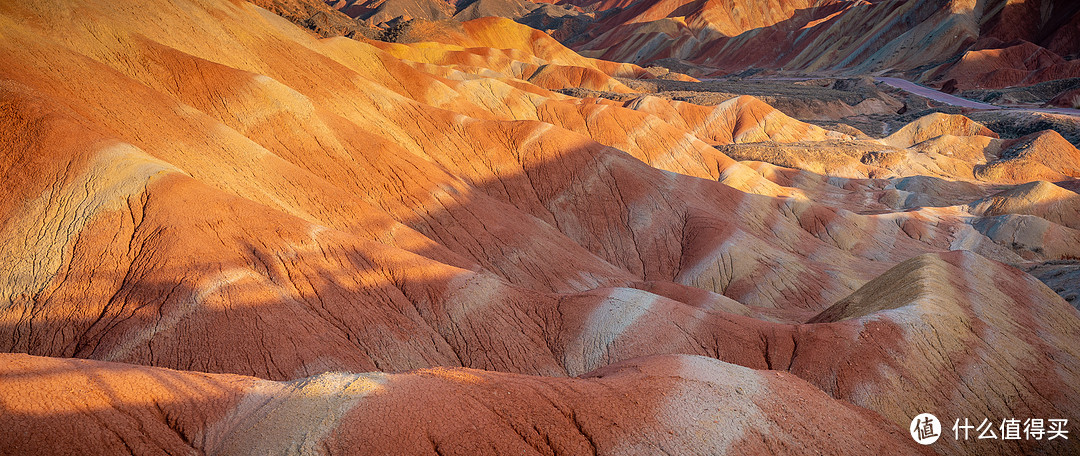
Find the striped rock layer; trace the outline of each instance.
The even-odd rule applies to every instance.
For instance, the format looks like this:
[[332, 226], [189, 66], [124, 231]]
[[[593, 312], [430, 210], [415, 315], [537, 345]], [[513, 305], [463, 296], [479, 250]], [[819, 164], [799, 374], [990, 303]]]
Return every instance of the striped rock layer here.
[[1080, 76], [1080, 65], [1074, 59], [1080, 49], [1080, 7], [1073, 3], [1044, 0], [1017, 1], [935, 0], [900, 1], [798, 0], [645, 0], [633, 2], [597, 2], [572, 0], [567, 2], [601, 9], [602, 13], [583, 35], [575, 37], [571, 45], [582, 54], [605, 59], [642, 64], [674, 59], [727, 72], [739, 72], [749, 68], [774, 69], [802, 72], [845, 72], [859, 74], [885, 70], [899, 70], [921, 80], [961, 88], [1001, 88]]
[[[912, 416], [925, 411], [952, 418], [1076, 417], [1080, 314], [1036, 279], [1007, 264], [1080, 255], [1069, 185], [950, 176], [921, 178], [895, 167], [896, 178], [847, 177], [730, 158], [716, 147], [771, 143], [862, 144], [848, 136], [796, 121], [751, 96], [708, 107], [647, 97], [624, 102], [568, 97], [552, 90], [633, 75], [640, 68], [585, 58], [508, 20], [482, 19], [466, 24], [456, 43], [390, 44], [317, 36], [254, 4], [213, 0], [130, 2], [89, 0], [49, 4], [20, 0], [0, 3], [0, 279], [0, 418], [0, 453], [323, 453], [344, 452], [605, 454], [776, 452], [812, 447], [824, 452], [922, 452], [905, 433]], [[876, 146], [904, 150], [948, 136], [991, 148], [986, 129], [959, 118], [922, 120]], [[943, 440], [929, 450], [949, 453], [1076, 452], [1075, 440], [993, 444]], [[1056, 139], [1038, 137], [1017, 146], [1011, 167], [1034, 163], [1066, 176], [1071, 172], [1040, 148]]]

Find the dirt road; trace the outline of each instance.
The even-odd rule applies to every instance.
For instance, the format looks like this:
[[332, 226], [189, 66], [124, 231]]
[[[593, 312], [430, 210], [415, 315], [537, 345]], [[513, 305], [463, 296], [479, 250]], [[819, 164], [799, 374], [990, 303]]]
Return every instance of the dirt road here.
[[1080, 116], [1080, 110], [1061, 108], [1034, 108], [1004, 107], [975, 101], [955, 96], [899, 78], [887, 77], [876, 77], [875, 80], [910, 93], [943, 103], [964, 108], [987, 110], [1015, 110]]
[[964, 108], [991, 110], [1001, 108], [997, 106], [966, 99], [944, 93], [934, 89], [917, 84], [903, 79], [890, 77], [876, 77], [875, 80], [919, 96], [940, 102]]

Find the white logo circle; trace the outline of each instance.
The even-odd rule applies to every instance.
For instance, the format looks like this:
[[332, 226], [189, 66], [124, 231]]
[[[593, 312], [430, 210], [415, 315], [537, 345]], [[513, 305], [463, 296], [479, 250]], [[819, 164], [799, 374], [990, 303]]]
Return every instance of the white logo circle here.
[[928, 413], [921, 413], [912, 420], [909, 430], [912, 437], [917, 443], [924, 445], [928, 445], [937, 441], [942, 432], [941, 424], [937, 417]]

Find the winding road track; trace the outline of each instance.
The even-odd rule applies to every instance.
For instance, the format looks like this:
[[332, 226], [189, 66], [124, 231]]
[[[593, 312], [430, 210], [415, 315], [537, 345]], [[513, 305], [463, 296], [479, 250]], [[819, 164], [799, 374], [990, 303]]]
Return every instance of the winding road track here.
[[1004, 107], [975, 101], [955, 96], [899, 78], [887, 77], [874, 77], [877, 81], [922, 97], [943, 103], [964, 108], [987, 110], [1006, 110], [1027, 111], [1080, 116], [1080, 110], [1063, 108], [1034, 108]]

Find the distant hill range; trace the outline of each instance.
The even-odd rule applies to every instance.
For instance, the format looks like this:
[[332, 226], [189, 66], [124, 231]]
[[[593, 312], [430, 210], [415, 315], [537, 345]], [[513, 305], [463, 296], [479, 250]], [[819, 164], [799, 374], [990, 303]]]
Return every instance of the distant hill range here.
[[915, 0], [911, 1], [813, 0], [559, 0], [553, 4], [523, 0], [463, 0], [452, 4], [441, 0], [339, 0], [329, 3], [337, 9], [372, 26], [390, 26], [403, 21], [463, 21], [485, 16], [503, 16], [544, 31], [583, 55], [608, 60], [662, 66], [697, 76], [767, 70], [790, 74], [814, 73], [849, 74], [889, 71], [947, 90], [1002, 88], [1080, 76], [1080, 2], [1040, 0]]

